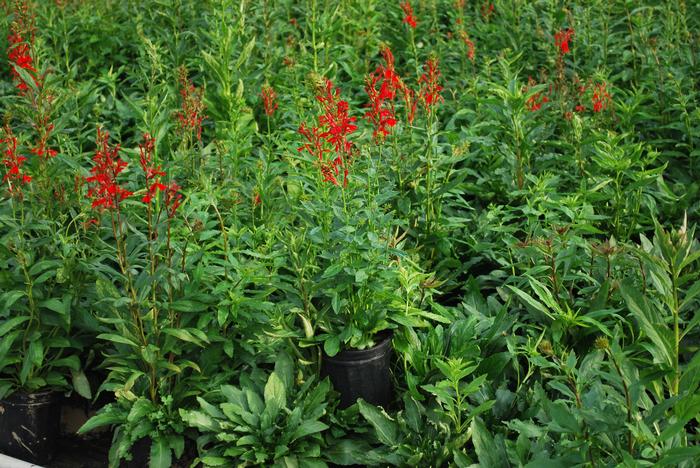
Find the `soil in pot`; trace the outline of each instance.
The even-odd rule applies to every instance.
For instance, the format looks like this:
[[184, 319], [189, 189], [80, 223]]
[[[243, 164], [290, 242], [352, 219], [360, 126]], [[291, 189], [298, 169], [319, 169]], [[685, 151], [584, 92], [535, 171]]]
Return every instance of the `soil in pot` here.
[[390, 363], [392, 346], [392, 335], [390, 331], [379, 333], [377, 343], [374, 347], [362, 350], [350, 349], [344, 349], [331, 358], [324, 353], [321, 369], [321, 377], [328, 376], [336, 391], [340, 392], [340, 408], [347, 408], [356, 402], [360, 398], [375, 405], [386, 407], [391, 403], [393, 395], [393, 389], [390, 370]]
[[39, 464], [47, 464], [52, 458], [55, 452], [56, 442], [59, 436], [60, 418], [60, 394], [52, 391], [45, 391], [34, 393], [16, 393], [5, 399], [0, 401], [0, 453], [8, 455], [29, 462]]

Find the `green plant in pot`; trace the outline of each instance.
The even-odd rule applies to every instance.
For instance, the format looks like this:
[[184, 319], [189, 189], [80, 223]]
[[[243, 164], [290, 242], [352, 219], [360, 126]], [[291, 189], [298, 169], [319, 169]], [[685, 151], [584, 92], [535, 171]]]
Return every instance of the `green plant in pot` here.
[[390, 202], [395, 193], [379, 161], [372, 153], [373, 144], [361, 149], [348, 139], [356, 129], [355, 118], [350, 116], [348, 103], [340, 98], [339, 90], [328, 80], [320, 80], [316, 85], [318, 101], [322, 112], [312, 128], [303, 123], [299, 130], [305, 141], [298, 151], [307, 163], [299, 167], [316, 166], [313, 171], [300, 171], [299, 177], [307, 191], [297, 206], [297, 222], [291, 226], [286, 241], [290, 257], [289, 266], [297, 293], [290, 307], [301, 322], [304, 333], [301, 346], [321, 344], [322, 353], [321, 374], [328, 375], [341, 396], [341, 407], [353, 404], [359, 396], [375, 404], [386, 405], [391, 401], [392, 388], [389, 370], [392, 331], [405, 321], [406, 311], [398, 297], [401, 286], [398, 272], [403, 254], [398, 246], [397, 229], [393, 217], [382, 208]]
[[104, 366], [110, 371], [100, 390], [113, 391], [116, 401], [104, 408], [80, 429], [81, 434], [104, 425], [115, 426], [109, 466], [118, 466], [122, 459], [131, 460], [131, 466], [169, 467], [173, 459], [181, 457], [185, 448], [184, 426], [177, 411], [195, 391], [200, 368], [192, 359], [209, 342], [206, 334], [193, 323], [194, 312], [207, 309], [196, 299], [197, 282], [186, 282], [189, 265], [176, 240], [183, 229], [178, 216], [181, 196], [174, 181], [164, 184], [166, 174], [155, 161], [156, 141], [147, 134], [139, 146], [141, 171], [136, 173], [145, 178], [145, 187], [140, 190], [141, 200], [136, 201], [133, 193], [125, 188], [118, 179], [128, 164], [119, 157], [120, 146], [110, 146], [107, 133], [98, 130], [97, 147], [93, 160], [94, 164], [86, 181], [93, 208], [99, 210], [100, 221], [96, 221], [94, 231], [96, 244], [101, 245], [92, 264], [95, 270], [98, 299], [94, 313], [104, 325], [103, 333], [98, 336], [107, 345]]
[[54, 170], [53, 161], [42, 159], [38, 168], [24, 165], [26, 158], [21, 153], [23, 146], [7, 126], [0, 137], [5, 172], [2, 176], [0, 203], [0, 451], [36, 463], [46, 463], [52, 456], [59, 430], [60, 409], [59, 402], [62, 394], [74, 390], [86, 398], [91, 398], [91, 390], [83, 372], [79, 356], [83, 344], [73, 325], [80, 307], [82, 274], [79, 264], [81, 255], [79, 227], [69, 221], [67, 210], [60, 210], [58, 201], [46, 201], [57, 183], [45, 176], [47, 170]]

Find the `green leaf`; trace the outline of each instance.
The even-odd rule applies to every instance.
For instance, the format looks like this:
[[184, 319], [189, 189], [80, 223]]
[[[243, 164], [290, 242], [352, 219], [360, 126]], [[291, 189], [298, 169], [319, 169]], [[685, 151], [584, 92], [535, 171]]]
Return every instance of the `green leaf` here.
[[109, 411], [105, 411], [92, 417], [79, 428], [77, 432], [79, 434], [84, 434], [96, 428], [110, 425], [123, 423], [126, 419], [124, 414], [117, 413]]
[[127, 421], [133, 423], [139, 421], [146, 416], [156, 411], [155, 404], [151, 400], [141, 397], [134, 402], [131, 408], [127, 417]]
[[527, 293], [516, 287], [511, 285], [507, 286], [527, 304], [536, 310], [541, 312], [548, 317], [553, 320], [555, 320], [555, 318], [544, 305], [535, 299]]
[[29, 344], [28, 353], [29, 358], [31, 363], [37, 367], [41, 367], [44, 357], [44, 349], [43, 342], [37, 339], [33, 341]]
[[200, 347], [204, 347], [204, 343], [198, 338], [197, 338], [185, 329], [166, 328], [161, 331], [166, 334], [174, 337], [182, 341], [192, 343]]
[[173, 302], [172, 309], [179, 312], [199, 312], [206, 311], [209, 306], [205, 304], [191, 300], [182, 299], [177, 301]]
[[327, 338], [324, 342], [324, 352], [330, 357], [335, 356], [339, 351], [340, 345], [340, 341], [338, 335], [334, 335]]
[[105, 333], [106, 334], [101, 334], [97, 336], [97, 338], [113, 342], [115, 343], [124, 344], [137, 348], [140, 347], [136, 343], [127, 338], [120, 335]]
[[283, 383], [286, 389], [291, 389], [294, 384], [294, 364], [289, 354], [285, 352], [282, 352], [277, 355], [277, 358], [275, 364], [275, 373], [279, 376]]
[[22, 297], [26, 295], [26, 291], [17, 290], [13, 290], [15, 291], [10, 291], [3, 294], [3, 298], [5, 303], [3, 310], [11, 310], [12, 305], [18, 300]]
[[269, 377], [264, 389], [264, 399], [267, 411], [269, 408], [270, 414], [273, 418], [276, 417], [280, 410], [286, 406], [286, 389], [284, 383], [277, 374], [276, 372], [272, 372]]
[[545, 400], [544, 405], [546, 411], [551, 418], [554, 424], [550, 425], [550, 429], [559, 432], [567, 432], [573, 434], [579, 434], [581, 431], [578, 422], [570, 410], [563, 402], [552, 402], [548, 400]]
[[382, 410], [381, 411], [376, 407], [366, 402], [362, 398], [358, 400], [359, 411], [363, 416], [374, 428], [380, 442], [390, 447], [395, 447], [398, 443], [398, 427], [395, 421], [390, 418], [388, 414]]
[[201, 458], [202, 465], [207, 466], [213, 466], [211, 467], [220, 466], [230, 466], [231, 460], [227, 458], [223, 457], [209, 456], [205, 456]]
[[65, 367], [70, 369], [73, 371], [80, 371], [80, 361], [77, 355], [71, 355], [66, 357], [55, 360], [50, 361], [50, 367]]
[[669, 331], [664, 325], [660, 325], [654, 318], [656, 314], [651, 309], [650, 303], [640, 293], [638, 289], [632, 284], [628, 282], [621, 282], [620, 291], [629, 309], [638, 321], [642, 329], [652, 342], [654, 344], [654, 348], [650, 350], [656, 359], [669, 367], [673, 367], [673, 346], [669, 337]]
[[474, 418], [471, 425], [472, 433], [472, 437], [475, 449], [480, 465], [486, 467], [493, 467], [508, 466], [508, 459], [503, 446], [497, 443], [480, 418]]
[[309, 435], [324, 431], [329, 428], [329, 426], [319, 421], [313, 420], [308, 421], [304, 421], [294, 432], [291, 439], [291, 442]]
[[202, 412], [193, 410], [188, 411], [181, 408], [179, 411], [181, 417], [189, 426], [205, 431], [219, 431], [219, 426], [212, 417]]
[[158, 437], [153, 440], [150, 451], [149, 468], [170, 468], [172, 460], [171, 451], [164, 438]]
[[51, 298], [40, 303], [39, 306], [45, 308], [49, 309], [62, 315], [68, 315], [70, 311], [70, 303], [68, 302], [64, 303], [59, 300], [55, 298]]
[[73, 387], [78, 394], [87, 399], [92, 399], [92, 394], [89, 382], [84, 373], [85, 372], [72, 370], [71, 370]]
[[675, 467], [678, 466], [683, 462], [689, 461], [692, 462], [700, 459], [700, 446], [694, 446], [690, 447], [680, 447], [672, 448], [665, 452], [659, 461], [657, 466], [671, 466]]
[[13, 329], [17, 326], [29, 320], [31, 318], [28, 316], [23, 316], [19, 317], [15, 317], [4, 322], [0, 326], [0, 337], [4, 337], [9, 331]]

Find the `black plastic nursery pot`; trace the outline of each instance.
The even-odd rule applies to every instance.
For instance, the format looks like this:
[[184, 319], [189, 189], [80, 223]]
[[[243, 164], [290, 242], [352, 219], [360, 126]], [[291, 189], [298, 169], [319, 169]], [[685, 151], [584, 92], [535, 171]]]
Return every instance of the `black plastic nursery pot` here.
[[375, 405], [385, 407], [392, 401], [393, 391], [390, 370], [390, 364], [392, 345], [392, 333], [388, 331], [379, 334], [377, 343], [374, 347], [362, 350], [346, 349], [331, 357], [324, 353], [321, 368], [321, 377], [328, 376], [336, 391], [340, 392], [340, 408], [347, 408], [356, 402], [360, 398]]
[[40, 464], [47, 464], [53, 457], [59, 435], [60, 421], [60, 394], [52, 391], [44, 391], [35, 393], [16, 393], [5, 399], [0, 401], [0, 453], [33, 463]]

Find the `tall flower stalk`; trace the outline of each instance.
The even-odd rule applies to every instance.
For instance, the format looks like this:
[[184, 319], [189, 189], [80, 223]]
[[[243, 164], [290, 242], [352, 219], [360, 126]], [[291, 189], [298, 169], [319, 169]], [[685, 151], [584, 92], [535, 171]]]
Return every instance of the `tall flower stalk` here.
[[2, 145], [2, 165], [6, 168], [2, 180], [3, 185], [7, 185], [8, 192], [11, 196], [19, 198], [21, 200], [23, 196], [22, 188], [31, 182], [32, 178], [23, 168], [24, 164], [27, 159], [25, 156], [19, 154], [17, 149], [18, 143], [10, 127], [5, 127], [4, 132], [4, 137], [0, 139], [0, 145]]
[[437, 59], [432, 57], [424, 64], [424, 72], [421, 76], [418, 81], [420, 88], [419, 94], [427, 115], [426, 131], [427, 133], [427, 141], [425, 158], [426, 172], [426, 211], [425, 215], [426, 233], [430, 234], [437, 217], [434, 197], [435, 167], [436, 148], [434, 148], [433, 142], [435, 135], [437, 104], [445, 99], [440, 95], [443, 87], [440, 83], [441, 72], [440, 72]]
[[417, 20], [413, 9], [411, 5], [410, 1], [407, 0], [400, 3], [400, 6], [404, 14], [402, 22], [409, 26], [410, 42], [414, 58], [414, 63], [417, 76], [419, 73], [419, 63], [417, 50], [415, 42], [415, 30], [417, 27]]
[[205, 114], [206, 106], [204, 102], [204, 90], [195, 86], [188, 76], [187, 68], [181, 66], [178, 70], [178, 83], [181, 100], [181, 108], [176, 114], [178, 124], [182, 137], [182, 144], [184, 151], [188, 152], [192, 150], [194, 141], [199, 145], [198, 157], [191, 157], [191, 170], [194, 175], [196, 169], [201, 163], [202, 124], [206, 116]]

